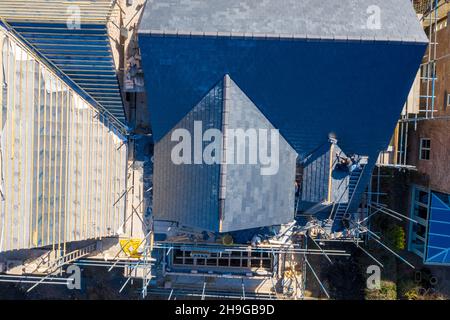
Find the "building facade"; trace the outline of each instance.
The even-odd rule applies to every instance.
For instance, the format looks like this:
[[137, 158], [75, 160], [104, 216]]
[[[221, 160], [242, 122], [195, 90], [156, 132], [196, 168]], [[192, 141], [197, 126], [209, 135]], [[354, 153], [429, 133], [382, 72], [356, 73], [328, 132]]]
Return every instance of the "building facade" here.
[[450, 207], [450, 67], [450, 18], [449, 14], [450, 8], [448, 4], [440, 3], [439, 9], [436, 13], [437, 22], [429, 24], [427, 16], [423, 20], [425, 32], [431, 36], [430, 45], [424, 57], [420, 73], [420, 99], [419, 111], [415, 117], [418, 121], [410, 122], [407, 136], [408, 144], [406, 152], [408, 165], [413, 166], [418, 170], [411, 172], [410, 201], [410, 215], [417, 223], [410, 223], [408, 249], [422, 257], [425, 263], [434, 264], [450, 264], [450, 254], [447, 254], [450, 248], [450, 229], [449, 225]]

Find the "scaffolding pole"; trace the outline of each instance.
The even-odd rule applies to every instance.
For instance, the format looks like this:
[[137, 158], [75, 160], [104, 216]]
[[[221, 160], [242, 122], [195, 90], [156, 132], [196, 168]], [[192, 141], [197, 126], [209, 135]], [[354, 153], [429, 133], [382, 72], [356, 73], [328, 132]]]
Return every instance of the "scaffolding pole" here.
[[304, 249], [297, 246], [293, 245], [293, 248], [283, 248], [277, 245], [269, 246], [249, 247], [251, 246], [225, 246], [221, 245], [201, 244], [172, 243], [155, 242], [154, 249], [166, 249], [170, 250], [175, 249], [183, 249], [195, 251], [218, 251], [229, 252], [233, 251], [238, 252], [248, 252], [249, 250], [253, 252], [257, 252], [274, 253], [278, 254], [283, 253], [297, 254], [316, 255], [322, 255], [325, 253], [330, 256], [351, 256], [344, 250], [335, 250], [313, 249]]
[[[419, 223], [417, 221], [396, 211], [389, 208], [385, 205], [379, 204], [380, 203], [376, 203], [372, 205], [382, 212], [391, 216], [392, 216], [393, 214], [394, 218], [402, 220], [401, 218], [408, 220], [411, 222], [415, 223]], [[394, 216], [399, 216], [397, 217]]]
[[388, 251], [390, 252], [399, 259], [409, 266], [413, 269], [415, 269], [415, 266], [410, 263], [409, 262], [394, 251], [380, 241], [376, 239], [372, 239], [379, 244]]
[[328, 255], [318, 243], [309, 235], [310, 238], [313, 242], [322, 252], [325, 257], [329, 262], [330, 264], [334, 264], [333, 263], [329, 256]]
[[313, 274], [318, 283], [322, 290], [324, 292], [328, 299], [330, 299], [330, 296], [325, 287], [318, 276], [313, 268], [306, 257], [306, 255], [305, 254], [304, 259], [305, 261], [308, 266]]
[[384, 268], [384, 265], [379, 261], [371, 254], [365, 249], [357, 243], [355, 242], [356, 247], [358, 248], [371, 258], [382, 268]]

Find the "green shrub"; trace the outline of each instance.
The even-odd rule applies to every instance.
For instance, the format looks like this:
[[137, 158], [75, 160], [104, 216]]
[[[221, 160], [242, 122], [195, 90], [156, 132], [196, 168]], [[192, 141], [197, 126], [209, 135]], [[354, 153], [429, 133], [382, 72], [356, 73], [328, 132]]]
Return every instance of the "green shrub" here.
[[388, 230], [386, 236], [387, 240], [396, 250], [400, 251], [405, 249], [406, 247], [406, 233], [403, 227], [396, 225], [392, 225]]
[[376, 289], [372, 290], [366, 289], [366, 300], [396, 300], [397, 298], [397, 288], [395, 283], [390, 281], [382, 281], [381, 280], [380, 289]]
[[411, 280], [401, 280], [398, 286], [398, 292], [401, 299], [412, 300], [418, 300], [420, 295], [420, 287], [418, 284]]
[[398, 289], [399, 295], [401, 299], [414, 300], [445, 300], [449, 299], [443, 294], [432, 290], [427, 290], [420, 285], [411, 280], [404, 280], [399, 283]]

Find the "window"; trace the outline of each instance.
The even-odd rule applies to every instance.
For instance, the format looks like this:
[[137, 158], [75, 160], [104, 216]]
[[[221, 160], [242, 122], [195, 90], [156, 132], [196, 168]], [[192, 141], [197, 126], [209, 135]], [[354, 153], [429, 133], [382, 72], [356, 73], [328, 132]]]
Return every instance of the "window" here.
[[416, 224], [413, 228], [413, 229], [417, 236], [424, 239], [426, 238], [426, 227], [420, 224]]
[[431, 144], [431, 140], [427, 138], [422, 138], [420, 141], [420, 160], [430, 160]]
[[237, 251], [213, 253], [186, 251], [177, 249], [172, 251], [173, 253], [173, 258], [172, 262], [174, 267], [181, 266], [196, 266], [206, 268], [210, 267], [218, 268], [222, 267], [223, 268], [262, 268], [268, 270], [272, 270], [272, 256], [267, 252], [257, 252], [253, 251], [249, 252], [243, 252]]
[[409, 235], [408, 250], [415, 253], [421, 257], [424, 257], [425, 253], [425, 245], [427, 236], [427, 232], [429, 215], [429, 211], [430, 193], [425, 189], [418, 186], [414, 186], [412, 191], [413, 193], [411, 207], [411, 218], [418, 222], [416, 223], [410, 222]]
[[421, 76], [422, 81], [425, 82], [429, 80], [433, 80], [433, 78], [437, 81], [436, 67], [436, 63], [434, 62], [427, 62], [422, 65], [421, 72], [422, 75]]
[[450, 93], [447, 93], [446, 96], [446, 108], [445, 108], [446, 110], [449, 106], [450, 108]]
[[429, 199], [429, 195], [428, 191], [424, 191], [419, 189], [417, 189], [415, 193], [415, 201], [420, 203], [426, 206], [428, 206]]
[[415, 216], [420, 218], [426, 221], [427, 219], [428, 221], [428, 209], [427, 207], [417, 206], [415, 209], [414, 214]]

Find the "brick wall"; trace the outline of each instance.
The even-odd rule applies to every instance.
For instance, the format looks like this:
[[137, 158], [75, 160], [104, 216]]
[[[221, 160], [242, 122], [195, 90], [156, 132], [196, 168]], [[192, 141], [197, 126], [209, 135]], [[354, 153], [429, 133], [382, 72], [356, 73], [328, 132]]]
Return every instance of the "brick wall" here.
[[[410, 164], [417, 166], [418, 172], [415, 176], [414, 182], [423, 185], [426, 180], [430, 189], [446, 193], [450, 193], [450, 107], [447, 106], [446, 96], [450, 91], [450, 24], [444, 27], [445, 18], [439, 24], [443, 27], [438, 32], [437, 58], [438, 60], [436, 66], [437, 78], [435, 92], [436, 97], [435, 104], [435, 108], [439, 111], [434, 114], [437, 119], [417, 122], [417, 130], [414, 130], [414, 124], [411, 124], [409, 138], [408, 155]], [[431, 153], [430, 160], [419, 160], [420, 138], [431, 138]], [[427, 61], [427, 56], [425, 56], [423, 61]], [[421, 94], [426, 94], [423, 90]], [[423, 85], [427, 85], [424, 81]]]

